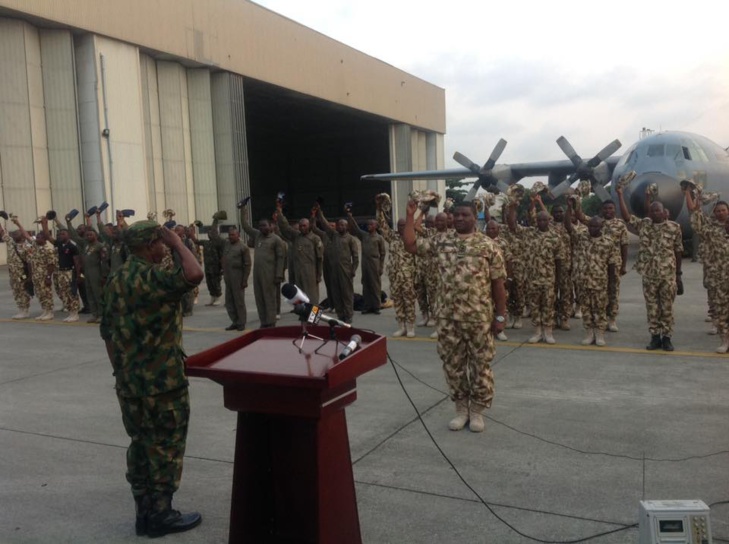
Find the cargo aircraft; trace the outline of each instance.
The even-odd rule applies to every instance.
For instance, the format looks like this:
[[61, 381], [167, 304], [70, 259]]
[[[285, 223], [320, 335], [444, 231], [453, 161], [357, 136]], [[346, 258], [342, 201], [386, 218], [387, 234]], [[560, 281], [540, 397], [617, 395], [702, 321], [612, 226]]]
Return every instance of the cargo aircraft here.
[[[702, 185], [704, 191], [718, 194], [719, 198], [729, 199], [729, 151], [705, 137], [687, 132], [668, 131], [648, 134], [636, 142], [621, 156], [614, 155], [622, 144], [615, 139], [593, 157], [585, 161], [563, 135], [556, 142], [569, 160], [563, 160], [508, 164], [496, 164], [507, 143], [503, 138], [497, 144], [485, 164], [481, 167], [457, 151], [453, 159], [464, 167], [440, 170], [363, 175], [362, 180], [476, 179], [466, 198], [471, 201], [481, 188], [490, 192], [503, 192], [512, 184], [526, 177], [547, 176], [551, 196], [556, 199], [569, 192], [573, 184], [579, 180], [589, 181], [593, 191], [602, 201], [613, 198], [606, 188], [616, 184], [620, 178], [632, 171], [636, 173], [634, 178], [624, 191], [624, 196], [631, 213], [643, 218], [647, 214], [645, 192], [654, 183], [658, 191], [655, 198], [669, 210], [671, 218], [682, 226], [685, 239], [691, 236], [689, 216], [680, 184], [682, 180], [689, 179]], [[712, 204], [707, 203], [705, 211], [709, 211]]]

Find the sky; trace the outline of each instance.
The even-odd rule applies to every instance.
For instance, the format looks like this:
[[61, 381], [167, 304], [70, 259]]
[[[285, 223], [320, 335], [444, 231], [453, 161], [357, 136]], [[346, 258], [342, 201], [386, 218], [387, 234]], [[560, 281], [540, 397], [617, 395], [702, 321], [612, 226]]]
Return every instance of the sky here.
[[457, 150], [478, 164], [485, 162], [500, 137], [509, 142], [498, 163], [565, 159], [555, 140], [563, 134], [583, 158], [591, 157], [616, 137], [623, 143], [618, 155], [638, 140], [641, 129], [694, 131], [711, 139], [723, 147], [729, 147], [729, 41], [720, 2], [699, 0], [689, 2], [644, 0], [601, 2], [556, 0], [544, 1], [506, 0], [502, 2], [465, 0], [447, 2], [417, 2], [409, 0], [256, 0], [258, 4], [445, 89], [446, 103], [445, 167], [459, 167], [451, 157]]

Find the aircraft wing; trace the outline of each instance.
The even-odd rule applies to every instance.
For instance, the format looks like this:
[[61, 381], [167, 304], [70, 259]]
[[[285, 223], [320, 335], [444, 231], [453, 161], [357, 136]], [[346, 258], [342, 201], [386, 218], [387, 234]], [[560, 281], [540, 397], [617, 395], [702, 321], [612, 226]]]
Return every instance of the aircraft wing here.
[[412, 172], [386, 173], [380, 174], [370, 174], [361, 176], [361, 181], [370, 181], [377, 180], [381, 181], [398, 180], [420, 180], [476, 178], [479, 176], [469, 169], [463, 168], [455, 168], [453, 169]]

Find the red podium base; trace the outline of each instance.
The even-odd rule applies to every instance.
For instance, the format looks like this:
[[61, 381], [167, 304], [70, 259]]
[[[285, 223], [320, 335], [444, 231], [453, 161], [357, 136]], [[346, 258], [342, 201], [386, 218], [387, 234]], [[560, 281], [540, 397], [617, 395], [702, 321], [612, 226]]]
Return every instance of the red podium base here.
[[344, 408], [356, 399], [356, 376], [386, 363], [386, 343], [384, 337], [354, 329], [308, 327], [308, 334], [328, 339], [332, 331], [339, 342], [346, 343], [355, 332], [362, 337], [361, 347], [341, 362], [337, 357], [343, 346], [332, 340], [327, 343], [308, 337], [301, 346], [302, 327], [282, 327], [256, 330], [187, 359], [187, 375], [207, 377], [224, 386], [224, 406], [238, 413], [229, 543], [360, 543], [361, 539], [345, 414]]

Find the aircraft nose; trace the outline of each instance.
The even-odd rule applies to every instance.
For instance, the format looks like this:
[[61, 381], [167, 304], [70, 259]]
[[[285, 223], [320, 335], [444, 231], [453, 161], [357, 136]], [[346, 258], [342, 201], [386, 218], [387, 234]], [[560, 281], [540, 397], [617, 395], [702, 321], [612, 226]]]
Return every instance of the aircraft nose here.
[[645, 217], [648, 212], [645, 206], [645, 194], [646, 190], [651, 184], [655, 183], [658, 188], [658, 196], [653, 199], [662, 203], [665, 208], [669, 210], [671, 219], [675, 220], [679, 215], [682, 210], [684, 203], [684, 197], [679, 184], [675, 178], [661, 173], [645, 173], [637, 177], [630, 185], [631, 189], [630, 204], [633, 213], [641, 217]]

